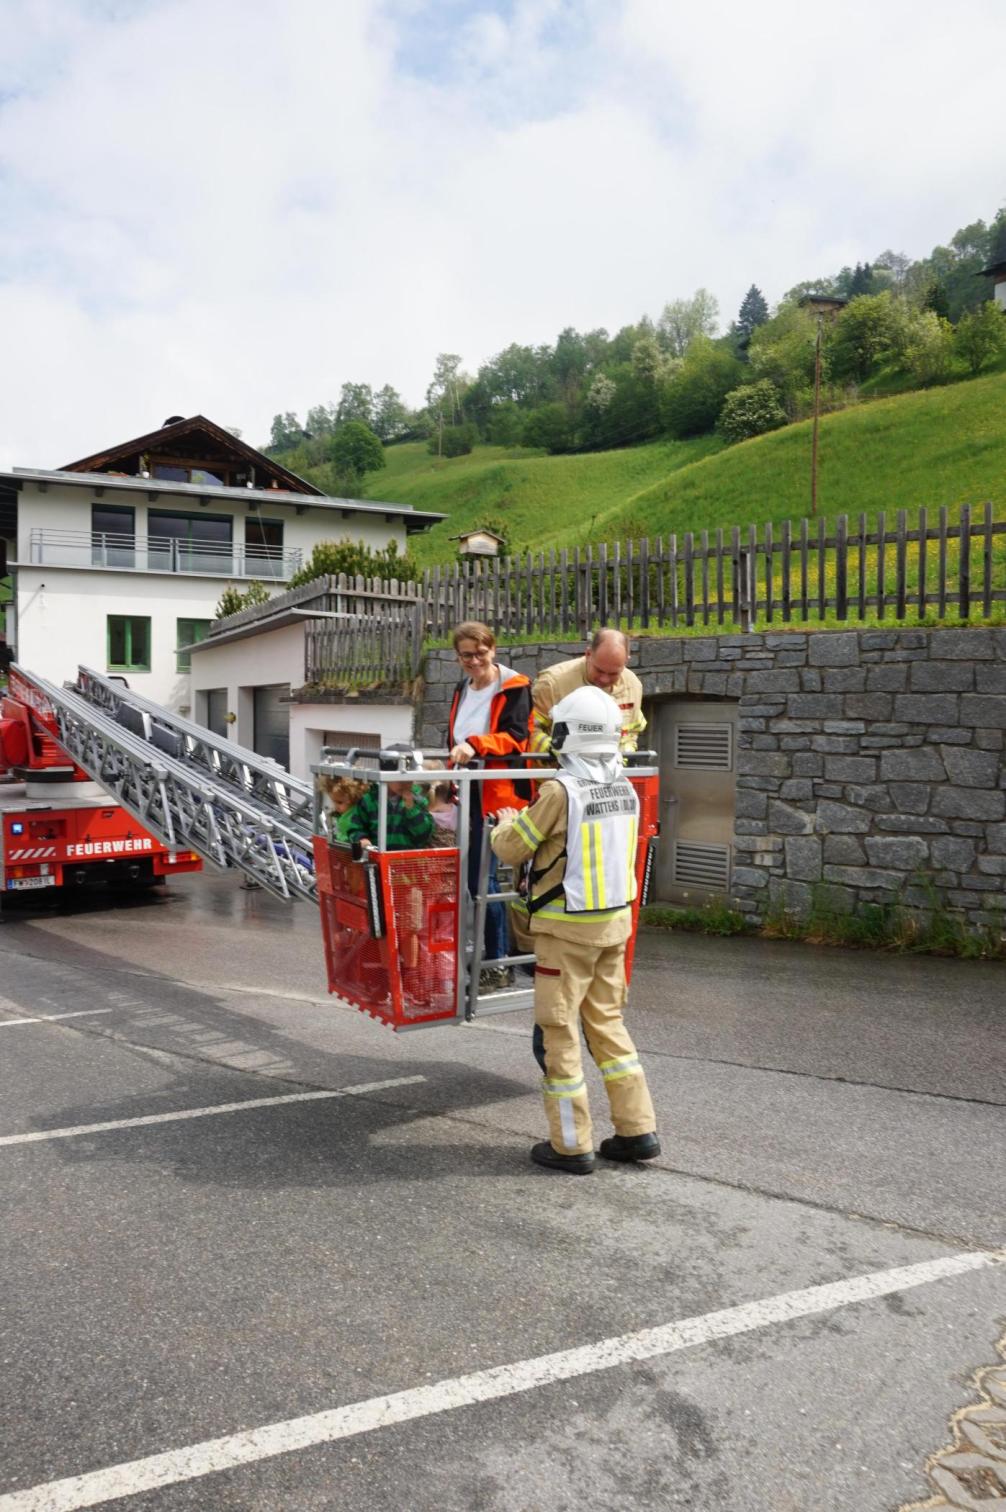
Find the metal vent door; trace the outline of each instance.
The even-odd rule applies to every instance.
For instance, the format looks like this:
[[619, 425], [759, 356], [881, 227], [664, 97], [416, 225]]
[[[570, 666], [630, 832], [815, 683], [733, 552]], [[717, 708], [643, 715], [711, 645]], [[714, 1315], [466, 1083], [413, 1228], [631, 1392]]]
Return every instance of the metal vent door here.
[[654, 708], [654, 723], [660, 755], [661, 829], [656, 879], [658, 896], [673, 903], [699, 905], [728, 893], [730, 886], [736, 786], [737, 704], [729, 700], [670, 700]]
[[253, 749], [257, 754], [275, 760], [285, 767], [289, 767], [289, 706], [290, 684], [258, 686], [254, 690], [254, 732]]

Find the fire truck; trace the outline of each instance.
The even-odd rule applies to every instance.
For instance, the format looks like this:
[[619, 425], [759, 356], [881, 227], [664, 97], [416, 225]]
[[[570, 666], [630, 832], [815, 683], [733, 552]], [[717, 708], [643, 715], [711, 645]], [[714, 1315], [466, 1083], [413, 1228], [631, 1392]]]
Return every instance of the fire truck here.
[[17, 669], [11, 670], [7, 695], [0, 703], [0, 898], [47, 889], [76, 889], [99, 883], [129, 890], [154, 886], [175, 873], [201, 870], [201, 862], [195, 851], [171, 849], [154, 836], [69, 757], [60, 744], [53, 714], [33, 683]]
[[[456, 845], [419, 850], [389, 850], [386, 846], [389, 785], [404, 780], [424, 784], [444, 780], [443, 752], [324, 750], [308, 784], [276, 764], [169, 711], [113, 680], [80, 666], [75, 685], [58, 687], [16, 665], [10, 669], [12, 702], [31, 712], [3, 742], [21, 765], [29, 732], [35, 740], [37, 764], [48, 754], [109, 795], [104, 813], [124, 815], [117, 838], [147, 838], [166, 857], [160, 864], [189, 869], [193, 855], [220, 872], [235, 869], [286, 902], [307, 901], [318, 907], [329, 992], [398, 1031], [471, 1020], [532, 1005], [533, 989], [529, 975], [503, 991], [482, 992], [482, 945], [488, 904], [519, 902], [521, 878], [504, 876], [504, 891], [489, 894], [489, 826], [484, 826], [476, 893], [468, 893], [468, 819], [476, 783], [507, 777], [528, 779], [530, 765], [548, 758], [515, 757], [513, 769], [466, 767], [450, 772], [458, 794]], [[330, 836], [323, 794], [331, 779], [346, 776], [372, 782], [378, 789], [378, 832], [375, 846], [355, 850]], [[633, 929], [625, 967], [630, 972], [638, 912], [646, 897], [658, 827], [658, 775], [647, 752], [627, 772], [640, 801]], [[494, 966], [531, 967], [535, 957], [524, 952], [493, 961]], [[117, 864], [121, 857], [102, 848], [97, 865]], [[72, 841], [104, 847], [106, 836], [92, 828], [90, 841]], [[53, 867], [56, 858], [31, 857], [24, 864]], [[36, 832], [28, 836], [27, 850], [48, 843]], [[5, 867], [13, 864], [4, 815]], [[31, 823], [27, 809], [16, 823]], [[95, 862], [94, 850], [79, 862]]]

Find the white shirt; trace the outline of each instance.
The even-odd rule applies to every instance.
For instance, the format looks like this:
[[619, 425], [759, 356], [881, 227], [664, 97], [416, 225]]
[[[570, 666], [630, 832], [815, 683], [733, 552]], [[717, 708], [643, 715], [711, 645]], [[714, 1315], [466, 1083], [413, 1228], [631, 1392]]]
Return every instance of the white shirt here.
[[472, 736], [481, 736], [489, 733], [490, 706], [502, 683], [513, 675], [511, 669], [497, 665], [497, 675], [484, 689], [474, 689], [469, 678], [462, 693], [455, 718], [453, 736], [455, 744], [459, 744]]

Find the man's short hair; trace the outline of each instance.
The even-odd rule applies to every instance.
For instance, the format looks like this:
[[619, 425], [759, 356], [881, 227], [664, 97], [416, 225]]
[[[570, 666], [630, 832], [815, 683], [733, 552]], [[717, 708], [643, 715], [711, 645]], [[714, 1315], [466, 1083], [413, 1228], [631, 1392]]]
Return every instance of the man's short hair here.
[[611, 627], [604, 627], [595, 631], [591, 639], [589, 649], [596, 652], [607, 638], [614, 638], [620, 641], [628, 658], [630, 650], [629, 637], [621, 630]]

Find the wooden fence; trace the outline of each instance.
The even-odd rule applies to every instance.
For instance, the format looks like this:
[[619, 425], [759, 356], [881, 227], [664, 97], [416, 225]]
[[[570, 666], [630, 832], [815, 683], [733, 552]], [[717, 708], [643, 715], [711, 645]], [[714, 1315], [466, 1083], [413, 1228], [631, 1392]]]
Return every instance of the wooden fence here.
[[472, 562], [425, 571], [419, 596], [425, 607], [427, 635], [443, 639], [462, 619], [484, 620], [498, 633], [584, 636], [594, 627], [610, 624], [640, 630], [725, 625], [746, 631], [756, 622], [788, 624], [833, 618], [850, 622], [880, 616], [988, 614], [1006, 599], [1006, 520], [995, 520], [991, 503], [974, 510], [963, 504], [953, 525], [942, 507], [932, 519], [924, 507], [909, 521], [907, 510], [898, 511], [890, 525], [883, 511], [870, 530], [866, 516], [839, 516], [831, 528], [823, 519], [665, 535], [655, 539]]
[[417, 602], [407, 605], [386, 602], [375, 612], [359, 614], [337, 614], [329, 618], [307, 621], [305, 628], [305, 683], [309, 686], [358, 688], [409, 682], [418, 675], [424, 638], [422, 606]]

